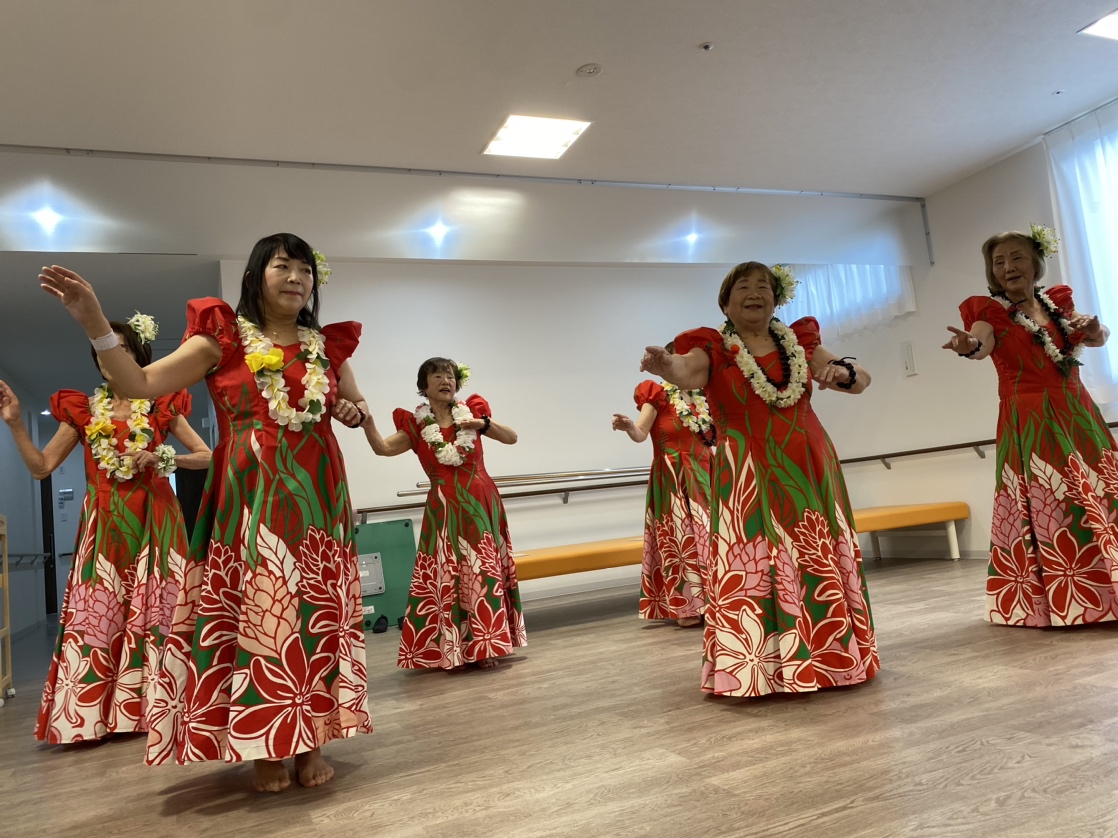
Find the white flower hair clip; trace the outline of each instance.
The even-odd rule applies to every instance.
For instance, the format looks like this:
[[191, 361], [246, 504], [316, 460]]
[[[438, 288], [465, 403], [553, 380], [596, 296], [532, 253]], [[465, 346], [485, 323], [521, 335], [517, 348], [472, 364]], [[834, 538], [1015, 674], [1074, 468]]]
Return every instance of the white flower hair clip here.
[[317, 250], [311, 250], [316, 263], [317, 281], [317, 285], [321, 287], [327, 284], [332, 273], [332, 271], [323, 253]]
[[1042, 257], [1049, 258], [1058, 253], [1059, 240], [1054, 229], [1040, 224], [1032, 223], [1030, 229], [1030, 236], [1036, 244], [1041, 253]]
[[143, 344], [150, 344], [157, 338], [159, 326], [152, 316], [140, 313], [138, 310], [127, 322], [134, 332], [139, 340]]
[[459, 363], [457, 366], [457, 379], [459, 388], [465, 387], [472, 374], [472, 371], [469, 365], [464, 363]]
[[771, 271], [777, 280], [778, 286], [775, 296], [775, 306], [779, 307], [789, 302], [794, 298], [796, 288], [799, 283], [789, 267], [784, 264], [778, 264], [771, 267]]

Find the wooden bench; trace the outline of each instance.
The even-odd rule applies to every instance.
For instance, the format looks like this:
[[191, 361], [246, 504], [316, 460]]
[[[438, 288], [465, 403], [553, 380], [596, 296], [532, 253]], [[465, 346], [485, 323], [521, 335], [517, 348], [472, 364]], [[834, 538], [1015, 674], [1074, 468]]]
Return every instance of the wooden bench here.
[[[957, 561], [960, 557], [955, 521], [969, 519], [969, 505], [964, 502], [936, 503], [873, 507], [853, 510], [855, 530], [860, 533], [870, 533], [875, 558], [882, 557], [878, 536], [879, 531], [891, 530], [935, 524], [943, 524], [948, 543], [949, 557]], [[896, 535], [923, 535], [923, 532], [893, 534]]]
[[[522, 581], [623, 566], [640, 564], [643, 559], [643, 537], [638, 536], [525, 551], [514, 556], [518, 579]], [[860, 533], [870, 533], [875, 557], [881, 556], [877, 533], [881, 531], [943, 523], [947, 538], [950, 557], [955, 560], [960, 558], [955, 521], [969, 519], [969, 506], [963, 502], [938, 503], [874, 507], [854, 510], [855, 530]], [[909, 535], [926, 533], [903, 533]]]

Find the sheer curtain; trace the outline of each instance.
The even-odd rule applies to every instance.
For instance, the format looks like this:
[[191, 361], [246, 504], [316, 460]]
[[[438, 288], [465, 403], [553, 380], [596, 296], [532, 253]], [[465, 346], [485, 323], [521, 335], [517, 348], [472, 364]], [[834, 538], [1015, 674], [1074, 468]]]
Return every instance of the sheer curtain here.
[[1082, 355], [1084, 382], [1098, 403], [1118, 402], [1118, 105], [1117, 101], [1047, 135], [1045, 141], [1051, 173], [1056, 192], [1060, 221], [1058, 234], [1061, 239], [1060, 254], [1064, 274], [1073, 290], [1077, 311], [1095, 314], [1116, 333], [1102, 349], [1085, 349]]
[[824, 343], [916, 310], [915, 295], [910, 268], [906, 266], [791, 264], [790, 268], [800, 283], [794, 300], [778, 312], [780, 319], [788, 324], [807, 314], [816, 317], [820, 323]]

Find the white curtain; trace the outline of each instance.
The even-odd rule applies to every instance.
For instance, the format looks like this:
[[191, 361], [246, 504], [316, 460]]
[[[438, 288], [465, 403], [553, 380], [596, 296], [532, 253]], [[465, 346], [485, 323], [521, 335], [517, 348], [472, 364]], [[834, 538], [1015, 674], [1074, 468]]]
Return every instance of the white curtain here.
[[1112, 103], [1045, 136], [1051, 174], [1056, 191], [1059, 216], [1060, 257], [1064, 275], [1073, 290], [1076, 308], [1079, 312], [1095, 314], [1116, 333], [1102, 349], [1086, 348], [1082, 354], [1084, 382], [1097, 402], [1106, 403], [1118, 401], [1118, 103]]
[[790, 268], [800, 283], [794, 300], [776, 313], [786, 324], [809, 314], [819, 320], [824, 343], [888, 321], [905, 313], [917, 310], [911, 270], [908, 266], [791, 264]]

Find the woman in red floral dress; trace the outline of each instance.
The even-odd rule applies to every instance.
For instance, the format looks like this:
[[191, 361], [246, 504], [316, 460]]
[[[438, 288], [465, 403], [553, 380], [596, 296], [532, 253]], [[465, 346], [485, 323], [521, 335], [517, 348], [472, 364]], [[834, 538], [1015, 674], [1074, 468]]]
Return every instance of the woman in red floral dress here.
[[[505, 511], [496, 486], [484, 468], [481, 436], [511, 445], [517, 441], [516, 431], [493, 420], [489, 404], [478, 394], [459, 402], [456, 395], [470, 373], [447, 358], [430, 358], [419, 367], [416, 389], [428, 400], [413, 411], [400, 408], [392, 413], [397, 432], [384, 439], [370, 416], [358, 416], [374, 453], [391, 457], [414, 450], [431, 483], [424, 513], [397, 664], [408, 669], [427, 668], [456, 669], [472, 663], [486, 669], [527, 641]], [[353, 416], [352, 409], [338, 414], [346, 422]]]
[[1110, 332], [1096, 318], [1076, 312], [1070, 287], [1057, 285], [1045, 291], [1036, 285], [1045, 273], [1045, 257], [1057, 251], [1052, 230], [1034, 225], [1032, 233], [1005, 233], [989, 238], [982, 247], [990, 296], [970, 297], [960, 305], [965, 330], [948, 327], [954, 335], [944, 347], [975, 361], [991, 357], [998, 373], [1000, 405], [997, 433], [996, 480], [985, 616], [992, 623], [1031, 627], [1062, 626], [1116, 620], [1118, 614], [1118, 457], [1113, 436], [1080, 380], [1077, 357], [1082, 346], [1103, 346]]
[[718, 441], [713, 457], [711, 500], [712, 549], [708, 578], [702, 690], [719, 695], [758, 696], [776, 692], [802, 692], [860, 683], [874, 676], [880, 665], [853, 518], [837, 455], [811, 406], [812, 379], [821, 386], [859, 394], [869, 383], [868, 373], [850, 359], [840, 359], [821, 346], [817, 321], [807, 317], [787, 326], [772, 316], [776, 306], [791, 299], [796, 281], [787, 270], [749, 261], [730, 270], [719, 291], [719, 305], [728, 320], [721, 330], [695, 329], [676, 337], [674, 356], [661, 347], [647, 347], [641, 367], [685, 389], [704, 388], [716, 421]]
[[641, 591], [638, 614], [643, 619], [674, 619], [682, 628], [698, 625], [706, 608], [705, 579], [709, 560], [710, 448], [717, 434], [702, 391], [685, 392], [671, 384], [663, 385], [650, 380], [639, 383], [633, 397], [640, 412], [636, 421], [622, 414], [614, 414], [612, 425], [638, 443], [652, 436], [653, 452], [646, 503]]
[[331, 740], [369, 732], [364, 641], [352, 517], [344, 467], [329, 415], [338, 397], [364, 405], [347, 361], [357, 345], [361, 327], [349, 322], [318, 328], [319, 285], [328, 270], [305, 241], [288, 233], [260, 239], [249, 258], [236, 312], [220, 299], [190, 301], [187, 332], [179, 349], [143, 370], [103, 338], [104, 320], [91, 286], [74, 273], [58, 267], [45, 269], [40, 280], [82, 324], [121, 393], [150, 397], [205, 379], [218, 412], [220, 434], [165, 648], [151, 713], [147, 762], [254, 761], [257, 789], [278, 792], [291, 783], [284, 759], [293, 756], [296, 779], [304, 786], [322, 785], [334, 776], [319, 749]]
[[[60, 614], [58, 639], [48, 674], [35, 731], [36, 738], [53, 745], [95, 740], [116, 733], [147, 732], [153, 707], [151, 686], [157, 676], [160, 650], [167, 635], [187, 549], [182, 513], [167, 476], [176, 468], [206, 468], [211, 451], [186, 421], [191, 411], [191, 395], [182, 391], [152, 400], [130, 401], [115, 394], [105, 383], [91, 396], [67, 389], [51, 397], [51, 413], [61, 426], [42, 452], [36, 448], [23, 423], [19, 402], [9, 387], [0, 381], [0, 416], [8, 423], [23, 460], [36, 480], [55, 472], [76, 445], [83, 445], [87, 485], [71, 570]], [[129, 324], [112, 321], [110, 325], [127, 354], [143, 366], [151, 362], [151, 348]], [[165, 442], [174, 435], [191, 453], [179, 456]]]

